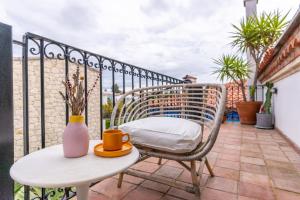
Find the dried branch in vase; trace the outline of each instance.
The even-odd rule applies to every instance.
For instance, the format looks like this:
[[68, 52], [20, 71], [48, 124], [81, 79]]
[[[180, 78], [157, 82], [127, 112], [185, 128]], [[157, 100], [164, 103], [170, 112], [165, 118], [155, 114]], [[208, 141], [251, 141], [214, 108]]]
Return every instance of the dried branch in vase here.
[[83, 76], [80, 76], [80, 73], [79, 66], [77, 66], [76, 71], [73, 75], [72, 77], [73, 81], [73, 84], [70, 82], [69, 75], [67, 75], [67, 79], [66, 81], [62, 81], [62, 83], [65, 87], [66, 91], [66, 94], [60, 91], [59, 92], [65, 102], [68, 106], [70, 108], [71, 108], [72, 115], [82, 115], [83, 112], [87, 103], [88, 99], [100, 78], [100, 72], [98, 75], [92, 86], [88, 91], [87, 93], [87, 97], [85, 97], [84, 78]]

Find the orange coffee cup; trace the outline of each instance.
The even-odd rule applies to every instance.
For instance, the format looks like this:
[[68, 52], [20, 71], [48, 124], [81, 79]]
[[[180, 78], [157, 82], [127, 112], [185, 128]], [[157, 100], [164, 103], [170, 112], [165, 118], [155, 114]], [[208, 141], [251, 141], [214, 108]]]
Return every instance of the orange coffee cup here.
[[[130, 141], [130, 137], [128, 133], [124, 133], [120, 130], [108, 129], [109, 130], [105, 130], [103, 134], [103, 149], [106, 151], [114, 151], [119, 150], [121, 149], [123, 144], [128, 142]], [[125, 141], [123, 141], [123, 137], [126, 136], [127, 136], [127, 140]]]

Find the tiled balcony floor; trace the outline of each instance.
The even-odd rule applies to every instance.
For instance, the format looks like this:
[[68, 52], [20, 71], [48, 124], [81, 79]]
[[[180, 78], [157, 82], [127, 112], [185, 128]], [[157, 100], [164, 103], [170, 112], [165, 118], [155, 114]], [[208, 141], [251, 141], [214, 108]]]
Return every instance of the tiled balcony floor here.
[[[259, 130], [251, 126], [242, 126], [236, 123], [227, 123], [222, 126], [219, 136], [214, 148], [208, 157], [211, 164], [216, 175], [214, 178], [209, 177], [206, 168], [202, 177], [202, 191], [201, 200], [271, 200], [275, 199], [280, 200], [300, 200], [300, 156], [282, 137], [279, 133], [274, 130]], [[103, 181], [94, 186], [90, 190], [90, 200], [118, 199], [131, 200], [154, 200], [159, 199], [163, 200], [194, 199], [200, 199], [191, 194], [174, 188], [126, 175], [121, 189], [117, 189], [117, 176]], [[132, 167], [133, 169], [169, 178], [174, 178], [179, 181], [190, 183], [190, 175], [182, 166], [172, 161], [164, 160], [162, 165], [157, 165], [157, 158], [151, 158]]]

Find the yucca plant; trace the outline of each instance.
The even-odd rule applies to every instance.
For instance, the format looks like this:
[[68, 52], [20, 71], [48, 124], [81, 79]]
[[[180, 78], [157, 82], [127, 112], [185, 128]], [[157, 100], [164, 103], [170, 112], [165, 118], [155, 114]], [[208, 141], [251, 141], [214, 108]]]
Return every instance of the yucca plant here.
[[76, 71], [72, 76], [73, 82], [72, 84], [69, 78], [69, 75], [67, 75], [67, 80], [62, 82], [65, 87], [66, 91], [66, 95], [61, 91], [59, 91], [59, 92], [63, 99], [69, 107], [71, 110], [72, 115], [82, 115], [83, 112], [87, 103], [89, 97], [96, 85], [100, 77], [100, 73], [98, 75], [92, 86], [89, 90], [88, 90], [86, 98], [85, 95], [85, 90], [83, 80], [84, 82], [84, 77], [80, 75], [80, 71], [79, 66], [77, 66]]
[[250, 72], [248, 62], [242, 57], [240, 57], [236, 55], [231, 55], [227, 54], [229, 55], [222, 55], [222, 57], [218, 59], [214, 59], [214, 63], [218, 65], [213, 72], [213, 74], [217, 74], [217, 78], [223, 82], [226, 81], [232, 81], [240, 87], [242, 92], [244, 102], [245, 101], [246, 101], [245, 85], [244, 84], [245, 80], [250, 77], [249, 76]]
[[[257, 84], [258, 72], [259, 66], [264, 54], [268, 48], [272, 46], [280, 36], [288, 23], [286, 20], [287, 14], [283, 15], [278, 11], [268, 13], [264, 12], [258, 16], [251, 16], [241, 20], [240, 24], [236, 25], [233, 25], [234, 31], [231, 36], [233, 40], [231, 43], [233, 47], [236, 47], [241, 53], [249, 52], [255, 63], [256, 67], [254, 74], [254, 79], [252, 85], [253, 88], [256, 88]], [[254, 95], [250, 95], [250, 99], [254, 102]]]

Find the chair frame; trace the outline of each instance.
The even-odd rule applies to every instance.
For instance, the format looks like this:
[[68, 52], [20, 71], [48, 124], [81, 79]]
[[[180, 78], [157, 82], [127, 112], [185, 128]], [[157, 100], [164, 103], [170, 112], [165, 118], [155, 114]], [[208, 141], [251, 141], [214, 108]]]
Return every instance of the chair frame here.
[[[119, 175], [118, 188], [122, 184], [124, 173], [130, 175], [157, 182], [181, 189], [193, 193], [197, 196], [200, 196], [200, 182], [204, 164], [206, 166], [211, 176], [214, 176], [212, 169], [208, 161], [207, 156], [216, 141], [224, 113], [226, 98], [226, 89], [224, 85], [216, 84], [175, 84], [173, 85], [164, 85], [137, 89], [124, 93], [117, 102], [113, 110], [111, 118], [111, 128], [115, 128], [124, 123], [143, 118], [153, 116], [162, 116], [184, 118], [198, 123], [202, 128], [202, 134], [207, 131], [208, 135], [206, 141], [201, 141], [193, 151], [186, 153], [172, 153], [143, 146], [143, 144], [134, 144], [138, 149], [140, 153], [140, 158], [137, 162], [142, 161], [150, 157], [155, 157], [159, 159], [158, 164], [161, 164], [162, 159], [175, 160], [190, 172], [192, 180], [192, 186], [187, 185], [173, 180], [171, 181], [154, 176], [146, 175], [135, 170], [128, 169]], [[196, 169], [196, 161], [200, 161], [199, 169]], [[190, 162], [190, 167], [185, 163]]]

